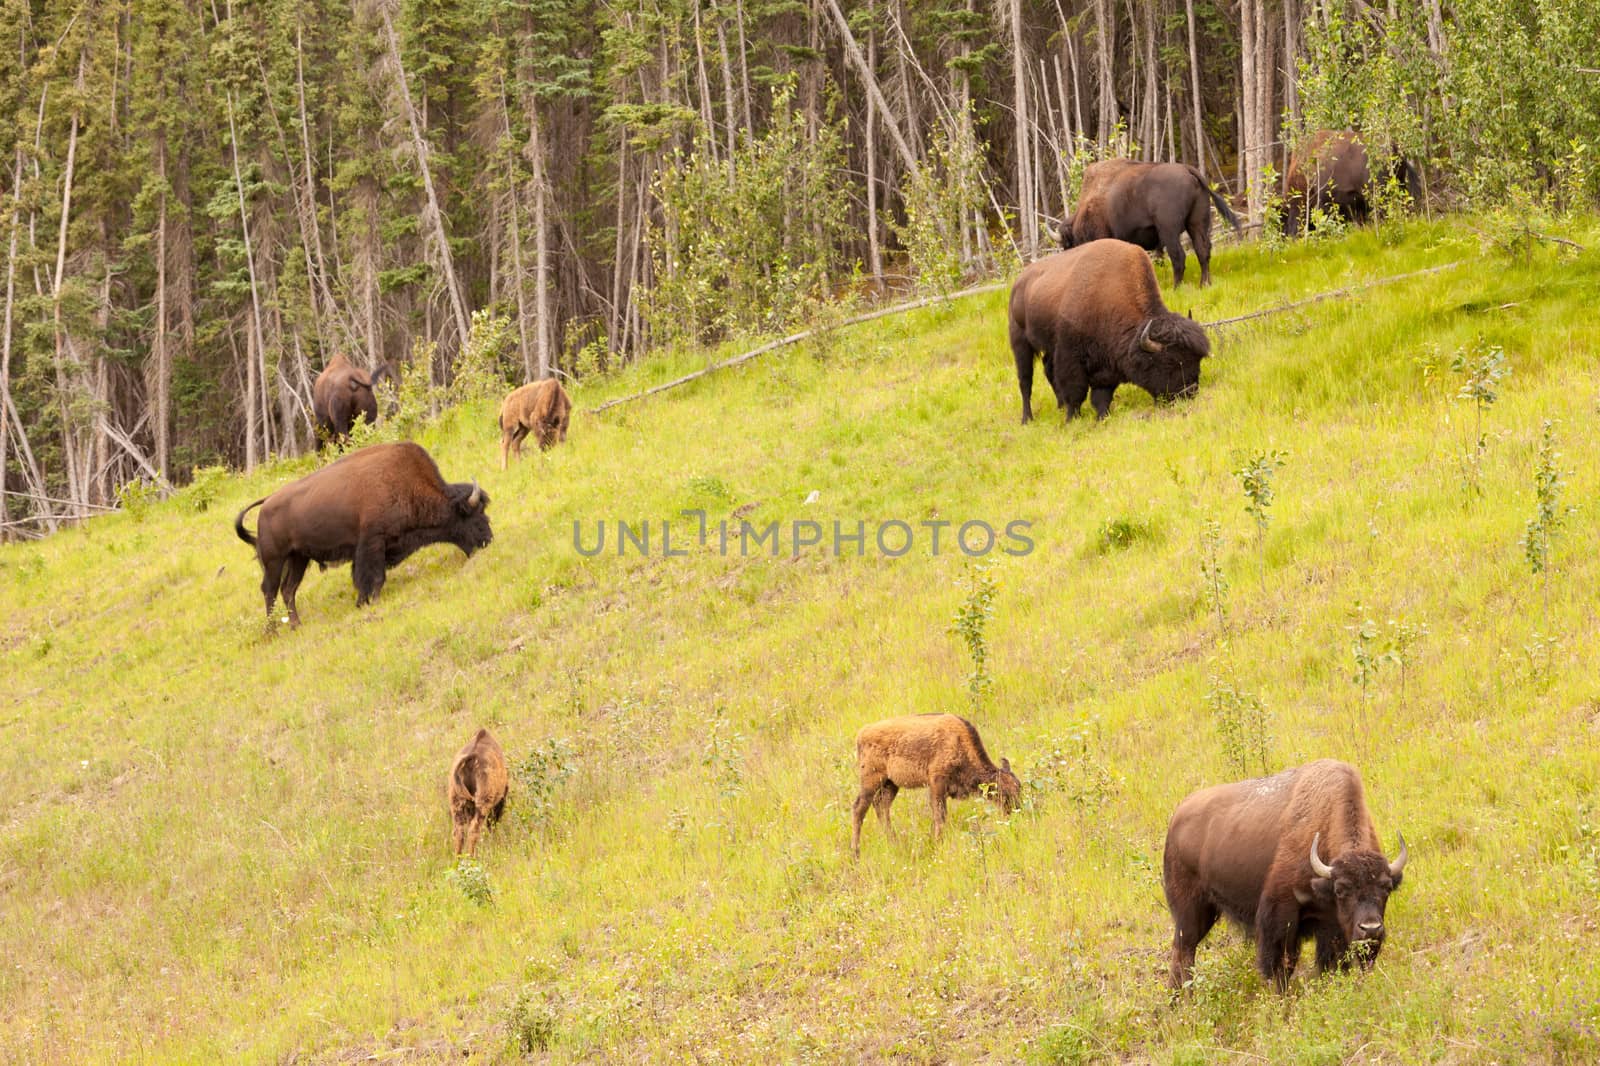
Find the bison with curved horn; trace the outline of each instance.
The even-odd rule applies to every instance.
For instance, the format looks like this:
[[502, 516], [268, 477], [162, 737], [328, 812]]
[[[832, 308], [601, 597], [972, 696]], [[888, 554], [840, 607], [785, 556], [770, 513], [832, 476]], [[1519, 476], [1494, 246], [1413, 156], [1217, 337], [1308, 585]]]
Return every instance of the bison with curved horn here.
[[1198, 390], [1201, 360], [1209, 354], [1209, 342], [1200, 324], [1169, 311], [1163, 304], [1148, 256], [1136, 246], [1120, 240], [1101, 240], [1038, 260], [1023, 270], [1012, 289], [1009, 303], [1010, 343], [1014, 354], [1022, 403], [1022, 423], [1032, 421], [1031, 399], [1035, 354], [1042, 355], [1046, 377], [1070, 421], [1088, 396], [1098, 418], [1106, 417], [1115, 389], [1124, 382], [1138, 385], [1162, 403]]
[[1367, 223], [1379, 187], [1391, 177], [1404, 189], [1414, 204], [1422, 202], [1421, 182], [1415, 167], [1403, 157], [1395, 155], [1387, 175], [1373, 174], [1369, 152], [1360, 135], [1352, 130], [1320, 130], [1311, 134], [1292, 155], [1285, 177], [1284, 233], [1300, 235], [1309, 227], [1313, 213], [1335, 211], [1347, 222], [1359, 225]]
[[1238, 234], [1241, 225], [1225, 200], [1214, 191], [1195, 167], [1176, 163], [1153, 163], [1114, 158], [1094, 163], [1086, 168], [1076, 209], [1062, 225], [1058, 236], [1065, 250], [1096, 240], [1110, 238], [1127, 241], [1149, 251], [1164, 251], [1172, 262], [1175, 287], [1183, 282], [1186, 260], [1181, 240], [1186, 231], [1201, 269], [1201, 285], [1210, 284], [1212, 203]]
[[[280, 588], [292, 628], [300, 624], [294, 596], [310, 561], [321, 567], [351, 561], [358, 607], [377, 597], [385, 581], [386, 571], [428, 544], [451, 543], [469, 557], [493, 540], [486, 509], [490, 498], [477, 484], [445, 483], [433, 458], [416, 443], [402, 442], [365, 447], [245, 507], [234, 523], [238, 537], [255, 548], [263, 571], [262, 590], [269, 620]], [[246, 514], [261, 506], [256, 535], [243, 525]]]
[[1169, 824], [1163, 861], [1164, 889], [1174, 926], [1169, 979], [1173, 988], [1181, 988], [1192, 976], [1196, 948], [1221, 915], [1240, 925], [1256, 941], [1258, 969], [1282, 992], [1297, 966], [1303, 939], [1314, 939], [1318, 971], [1347, 968], [1353, 955], [1365, 969], [1373, 965], [1385, 938], [1385, 910], [1388, 897], [1400, 885], [1409, 854], [1402, 836], [1396, 859], [1384, 858], [1356, 768], [1336, 760], [1320, 760], [1267, 777], [1213, 786], [1194, 793], [1180, 803]]

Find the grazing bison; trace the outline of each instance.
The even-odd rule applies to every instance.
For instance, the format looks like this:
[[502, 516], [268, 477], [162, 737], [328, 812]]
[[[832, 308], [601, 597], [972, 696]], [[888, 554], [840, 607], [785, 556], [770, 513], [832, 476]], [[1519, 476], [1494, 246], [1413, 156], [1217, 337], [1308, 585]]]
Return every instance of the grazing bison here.
[[480, 728], [473, 739], [457, 753], [451, 767], [447, 787], [447, 795], [453, 821], [452, 842], [457, 856], [464, 850], [473, 856], [483, 828], [495, 825], [502, 815], [508, 790], [508, 771], [502, 748], [487, 729]]
[[892, 718], [866, 726], [857, 734], [856, 743], [860, 790], [853, 807], [852, 853], [858, 856], [862, 822], [869, 807], [875, 808], [886, 834], [893, 838], [889, 809], [900, 788], [928, 788], [936, 839], [941, 835], [946, 816], [946, 799], [969, 797], [992, 785], [988, 797], [1008, 813], [1020, 804], [1021, 784], [1004, 759], [998, 767], [990, 761], [976, 728], [966, 719], [950, 714], [922, 714]]
[[377, 422], [378, 412], [373, 376], [351, 364], [343, 353], [338, 353], [325, 367], [315, 380], [312, 390], [314, 418], [319, 431], [319, 446], [329, 441], [344, 442], [359, 415], [364, 416], [369, 424]]
[[[351, 561], [358, 606], [376, 598], [385, 581], [386, 571], [425, 545], [451, 543], [469, 556], [492, 541], [487, 513], [488, 497], [476, 484], [445, 483], [432, 457], [414, 442], [373, 445], [354, 452], [244, 508], [235, 521], [236, 534], [256, 549], [263, 571], [262, 589], [269, 619], [280, 587], [292, 627], [300, 624], [294, 598], [309, 561], [323, 566]], [[254, 537], [244, 527], [244, 516], [258, 505], [262, 507]]]
[[572, 406], [567, 394], [558, 381], [552, 377], [520, 386], [505, 397], [499, 416], [499, 425], [502, 431], [500, 449], [501, 469], [506, 470], [508, 448], [520, 458], [523, 441], [532, 431], [535, 435], [542, 452], [565, 440]]
[[1098, 418], [1105, 418], [1115, 389], [1127, 381], [1142, 387], [1160, 403], [1197, 391], [1201, 360], [1209, 354], [1209, 343], [1200, 324], [1168, 311], [1162, 301], [1148, 257], [1134, 245], [1118, 240], [1101, 240], [1038, 260], [1024, 269], [1013, 287], [1009, 301], [1010, 343], [1015, 357], [1024, 424], [1032, 420], [1031, 401], [1035, 353], [1043, 355], [1045, 373], [1068, 419], [1074, 418], [1088, 395]]
[[1283, 991], [1296, 966], [1302, 940], [1315, 937], [1318, 971], [1347, 966], [1354, 946], [1364, 968], [1372, 966], [1385, 937], [1384, 912], [1389, 894], [1400, 885], [1408, 853], [1402, 836], [1398, 857], [1391, 863], [1383, 856], [1357, 770], [1341, 761], [1321, 760], [1268, 777], [1214, 786], [1191, 794], [1177, 808], [1168, 828], [1163, 865], [1165, 893], [1175, 928], [1169, 982], [1178, 989], [1191, 977], [1196, 949], [1220, 915], [1237, 923], [1256, 940], [1259, 971]]
[[1114, 158], [1092, 164], [1086, 169], [1076, 209], [1062, 225], [1059, 236], [1064, 250], [1108, 237], [1126, 241], [1150, 251], [1164, 251], [1172, 262], [1175, 287], [1183, 282], [1186, 260], [1180, 237], [1187, 231], [1201, 270], [1201, 285], [1210, 284], [1211, 228], [1210, 206], [1213, 202], [1238, 234], [1241, 226], [1225, 200], [1214, 191], [1195, 167], [1174, 163], [1152, 163]]
[[[1353, 131], [1320, 130], [1310, 135], [1292, 155], [1285, 177], [1284, 232], [1299, 235], [1308, 227], [1314, 211], [1337, 211], [1344, 220], [1356, 224], [1364, 224], [1370, 216], [1373, 197], [1389, 175], [1373, 175], [1368, 152], [1359, 135]], [[1419, 174], [1406, 159], [1396, 156], [1390, 173], [1406, 190], [1413, 203], [1420, 203], [1422, 198]]]

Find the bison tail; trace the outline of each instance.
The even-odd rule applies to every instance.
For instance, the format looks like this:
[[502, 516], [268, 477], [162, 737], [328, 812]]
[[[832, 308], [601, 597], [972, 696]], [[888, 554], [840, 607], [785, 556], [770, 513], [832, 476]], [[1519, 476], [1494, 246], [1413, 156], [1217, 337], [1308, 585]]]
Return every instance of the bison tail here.
[[245, 516], [252, 510], [264, 503], [267, 498], [263, 497], [245, 507], [236, 517], [235, 530], [239, 538], [247, 544], [253, 546], [257, 545], [257, 538], [248, 531], [244, 525]]
[[1209, 183], [1199, 169], [1193, 166], [1188, 166], [1190, 171], [1213, 202], [1223, 217], [1232, 226], [1237, 236], [1242, 236], [1242, 228], [1239, 220], [1223, 197]]

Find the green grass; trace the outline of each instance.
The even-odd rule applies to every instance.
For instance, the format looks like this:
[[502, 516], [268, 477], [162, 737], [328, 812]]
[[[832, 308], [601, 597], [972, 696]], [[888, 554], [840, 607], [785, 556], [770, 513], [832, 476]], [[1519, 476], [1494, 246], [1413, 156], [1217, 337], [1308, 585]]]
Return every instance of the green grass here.
[[[1484, 258], [1466, 229], [1417, 223], [1274, 253], [1246, 246], [1217, 255], [1214, 286], [1167, 292], [1170, 306], [1212, 320], [1359, 281], [1465, 258], [1460, 268], [1255, 322], [1218, 334], [1197, 401], [1166, 410], [1124, 387], [1105, 422], [1064, 424], [1039, 383], [1040, 418], [1023, 428], [999, 293], [850, 329], [825, 350], [800, 346], [597, 418], [583, 409], [703, 364], [705, 353], [664, 358], [580, 391], [568, 444], [499, 473], [490, 405], [460, 408], [422, 436], [449, 478], [478, 476], [491, 495], [496, 543], [473, 559], [432, 547], [392, 571], [379, 603], [356, 611], [347, 567], [306, 577], [300, 631], [264, 631], [255, 559], [229, 528], [237, 508], [312, 467], [307, 459], [218, 483], [204, 513], [193, 493], [0, 553], [0, 1047], [8, 1061], [505, 1061], [528, 1055], [555, 1061], [1588, 1062], [1600, 1057], [1600, 810], [1596, 417], [1600, 257], [1539, 250], [1529, 262]], [[1274, 769], [1330, 755], [1359, 765], [1385, 846], [1403, 829], [1413, 853], [1373, 975], [1301, 981], [1285, 999], [1265, 988], [1239, 935], [1221, 928], [1201, 947], [1198, 986], [1170, 1003], [1159, 861], [1167, 816], [1189, 790], [1234, 776], [1205, 695], [1219, 671], [1266, 704]], [[932, 844], [923, 792], [901, 795], [895, 847], [868, 821], [859, 863], [848, 859], [855, 730], [900, 712], [967, 710], [968, 657], [949, 625], [964, 596], [961, 554], [854, 557], [579, 556], [572, 523], [675, 519], [685, 507], [766, 521], [1031, 520], [1032, 555], [995, 557], [999, 592], [986, 630], [993, 687], [976, 719], [992, 755], [1008, 757], [1028, 788], [1027, 808], [1005, 821], [986, 803], [956, 803], [944, 842]], [[453, 877], [443, 779], [454, 751], [486, 723], [514, 761], [561, 739], [577, 769], [525, 820], [512, 811], [478, 851], [484, 874]], [[1522, 559], [1540, 420], [1557, 418], [1572, 515], [1543, 586]], [[1472, 432], [1448, 359], [1478, 341], [1503, 345], [1513, 370], [1488, 418], [1481, 500], [1464, 495], [1460, 459]], [[1381, 632], [1390, 618], [1427, 624], [1405, 670], [1382, 664], [1365, 696], [1351, 677], [1356, 602]], [[1288, 452], [1261, 543], [1232, 469], [1268, 448]], [[1231, 650], [1224, 656], [1198, 565], [1205, 520], [1220, 522]]]

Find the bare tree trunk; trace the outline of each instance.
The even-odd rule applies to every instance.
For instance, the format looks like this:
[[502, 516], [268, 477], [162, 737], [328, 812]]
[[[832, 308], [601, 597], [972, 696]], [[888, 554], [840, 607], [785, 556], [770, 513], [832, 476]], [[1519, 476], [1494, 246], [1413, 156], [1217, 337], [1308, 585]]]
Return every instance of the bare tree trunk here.
[[720, 61], [724, 101], [725, 120], [727, 127], [727, 146], [728, 166], [731, 174], [734, 166], [734, 157], [736, 150], [736, 136], [738, 126], [735, 109], [735, 85], [733, 79], [732, 68], [723, 19], [720, 9], [714, 9], [713, 13], [716, 17], [716, 34]]
[[247, 384], [246, 395], [247, 417], [246, 448], [246, 471], [253, 471], [259, 460], [257, 446], [258, 431], [265, 440], [264, 398], [265, 394], [265, 345], [262, 335], [261, 308], [247, 205], [244, 193], [238, 148], [238, 138], [234, 112], [233, 94], [230, 90], [226, 99], [230, 133], [232, 163], [241, 222], [244, 250], [251, 292], [251, 331], [247, 348]]
[[433, 229], [444, 282], [447, 288], [460, 344], [464, 345], [470, 334], [470, 323], [456, 274], [448, 236], [432, 178], [428, 147], [410, 92], [397, 35], [394, 29], [387, 0], [380, 0], [378, 7], [385, 31], [404, 111], [412, 134], [413, 148], [422, 177], [427, 206], [426, 216]]
[[1038, 251], [1037, 216], [1030, 162], [1030, 135], [1027, 86], [1027, 68], [1023, 35], [1022, 0], [1010, 0], [1006, 14], [1010, 22], [1013, 55], [1014, 107], [1014, 131], [1017, 174], [1018, 211], [1021, 243], [1026, 256], [1031, 259]]
[[163, 477], [170, 478], [170, 400], [171, 358], [168, 346], [167, 271], [167, 186], [166, 137], [164, 129], [158, 136], [157, 151], [157, 177], [161, 188], [158, 209], [156, 264], [157, 273], [155, 334], [152, 348], [149, 389], [153, 398], [153, 435], [155, 443], [155, 461]]
[[9, 526], [9, 515], [6, 490], [7, 478], [7, 455], [10, 427], [10, 378], [13, 312], [20, 220], [20, 188], [22, 176], [22, 144], [17, 144], [12, 180], [13, 206], [6, 264], [5, 294], [3, 316], [0, 320], [0, 396], [4, 402], [0, 404], [0, 540], [4, 540]]
[[718, 148], [709, 88], [700, 13], [700, 2], [693, 3], [692, 23], [696, 61], [697, 85], [700, 107], [701, 120], [705, 130], [706, 150], [712, 161], [716, 159]]
[[[866, 96], [865, 136], [866, 201], [868, 240], [868, 265], [871, 276], [875, 283], [882, 284], [883, 266], [879, 238], [877, 193], [876, 102], [869, 92]], [[867, 42], [867, 66], [875, 72], [877, 68], [876, 13], [869, 0], [869, 26]]]
[[1195, 142], [1194, 147], [1196, 164], [1203, 174], [1205, 170], [1203, 116], [1200, 82], [1200, 74], [1197, 56], [1195, 21], [1194, 16], [1194, 0], [1185, 0], [1188, 36], [1189, 63], [1191, 84]]
[[1117, 118], [1112, 52], [1115, 30], [1115, 12], [1110, 0], [1095, 0], [1096, 40], [1098, 63], [1098, 121], [1097, 140], [1102, 147], [1109, 143]]
[[840, 34], [848, 55], [869, 94], [883, 113], [885, 126], [900, 155], [902, 163], [908, 174], [915, 176], [920, 173], [920, 168], [901, 129], [900, 123], [884, 97], [873, 71], [868, 65], [836, 0], [824, 0]]
[[537, 377], [541, 380], [550, 376], [551, 357], [550, 342], [550, 305], [548, 285], [549, 264], [548, 227], [546, 217], [547, 196], [545, 170], [545, 155], [542, 140], [541, 119], [534, 94], [527, 95], [525, 106], [529, 130], [529, 139], [525, 148], [525, 155], [532, 169], [530, 180], [532, 187], [535, 255], [534, 276], [534, 346], [537, 364]]
[[[90, 472], [85, 468], [87, 456], [80, 454], [70, 406], [69, 394], [74, 385], [67, 365], [70, 343], [62, 319], [62, 297], [80, 117], [79, 107], [74, 103], [70, 123], [69, 142], [63, 177], [61, 214], [54, 276], [52, 280], [52, 307], [54, 334], [54, 353], [58, 398], [61, 409], [63, 458], [68, 482], [68, 498], [81, 511], [87, 500], [87, 479]], [[80, 49], [80, 59], [76, 82], [78, 96], [81, 100], [87, 60], [87, 46]]]

